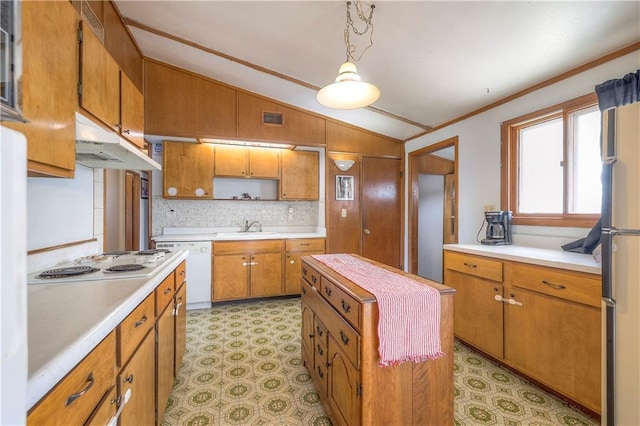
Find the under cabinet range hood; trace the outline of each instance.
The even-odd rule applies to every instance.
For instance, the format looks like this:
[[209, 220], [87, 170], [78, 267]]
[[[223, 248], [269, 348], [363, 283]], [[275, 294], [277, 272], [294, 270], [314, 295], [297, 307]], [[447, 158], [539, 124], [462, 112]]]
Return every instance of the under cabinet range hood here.
[[139, 170], [161, 170], [161, 166], [138, 149], [115, 133], [104, 129], [80, 113], [76, 112], [76, 163], [93, 168]]

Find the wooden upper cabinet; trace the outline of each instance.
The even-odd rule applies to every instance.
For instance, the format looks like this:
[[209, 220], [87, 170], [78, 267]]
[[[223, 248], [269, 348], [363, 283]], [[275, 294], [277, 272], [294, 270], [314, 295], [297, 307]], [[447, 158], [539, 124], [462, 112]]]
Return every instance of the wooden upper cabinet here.
[[120, 131], [120, 70], [118, 65], [88, 26], [81, 23], [80, 79], [81, 83], [80, 106], [92, 114], [115, 131]]
[[76, 89], [78, 72], [77, 13], [69, 2], [21, 2], [22, 12], [22, 48], [23, 52], [22, 95], [21, 108], [28, 123], [2, 122], [2, 125], [16, 130], [24, 134], [27, 140], [28, 176], [73, 177], [75, 169], [75, 111], [77, 106]]
[[215, 176], [234, 177], [244, 177], [270, 179], [278, 179], [280, 176], [280, 170], [279, 157], [281, 150], [268, 148], [261, 148], [225, 145], [215, 145], [215, 163], [214, 172]]
[[[143, 92], [143, 59], [121, 18], [112, 1], [101, 1], [101, 2], [91, 1], [90, 5], [97, 17], [102, 20], [104, 28], [104, 46], [114, 59], [120, 68], [139, 91]], [[97, 4], [102, 3], [102, 7]]]
[[121, 116], [121, 135], [126, 138], [140, 148], [144, 148], [144, 99], [143, 95], [128, 77], [125, 73], [121, 71], [121, 108], [120, 112]]
[[236, 91], [231, 88], [173, 67], [152, 61], [145, 61], [145, 132], [150, 134], [185, 137], [215, 137], [232, 138], [236, 137]]
[[328, 121], [326, 128], [326, 143], [328, 151], [356, 153], [383, 156], [402, 157], [404, 148], [401, 141], [385, 137], [347, 125]]
[[201, 199], [213, 199], [213, 159], [214, 153], [213, 146], [209, 144], [202, 144], [164, 141], [163, 146], [163, 198]]
[[319, 196], [319, 153], [315, 151], [283, 151], [281, 155], [280, 199], [285, 200], [318, 200]]
[[288, 142], [305, 145], [325, 145], [325, 119], [316, 116], [269, 100], [246, 93], [238, 92], [238, 138], [243, 139], [251, 139]]

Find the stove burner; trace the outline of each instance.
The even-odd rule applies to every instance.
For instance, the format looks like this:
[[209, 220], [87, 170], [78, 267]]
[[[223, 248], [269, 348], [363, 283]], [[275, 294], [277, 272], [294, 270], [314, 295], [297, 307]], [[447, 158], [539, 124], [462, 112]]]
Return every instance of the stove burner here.
[[106, 252], [101, 254], [104, 256], [116, 256], [127, 255], [131, 253], [128, 251], [110, 251], [112, 252]]
[[57, 278], [61, 278], [79, 275], [87, 274], [99, 271], [99, 269], [94, 267], [86, 266], [71, 266], [44, 271], [37, 276], [37, 278], [48, 279]]
[[145, 250], [137, 252], [136, 255], [152, 255], [162, 253], [170, 253], [170, 250], [166, 249], [148, 249], [150, 250]]
[[105, 272], [128, 272], [137, 271], [142, 269], [146, 267], [140, 264], [124, 264], [122, 265], [116, 265], [105, 269]]

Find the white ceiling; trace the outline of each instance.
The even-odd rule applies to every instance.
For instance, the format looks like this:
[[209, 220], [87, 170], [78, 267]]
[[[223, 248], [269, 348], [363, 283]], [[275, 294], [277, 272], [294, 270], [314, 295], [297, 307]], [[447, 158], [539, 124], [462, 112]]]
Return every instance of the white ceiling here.
[[[342, 1], [142, 1], [114, 0], [122, 15], [146, 26], [288, 77], [282, 78], [173, 40], [133, 25], [128, 26], [145, 56], [182, 67], [224, 82], [400, 139], [407, 139], [423, 131], [425, 126], [437, 126], [640, 40], [640, 1], [513, 2], [375, 1], [373, 45], [357, 64], [361, 78], [380, 87], [381, 96], [372, 109], [337, 111], [321, 107], [315, 99], [316, 90], [306, 86], [321, 87], [332, 82], [346, 56], [343, 38], [346, 8]], [[421, 125], [416, 126], [374, 110], [385, 111]]]

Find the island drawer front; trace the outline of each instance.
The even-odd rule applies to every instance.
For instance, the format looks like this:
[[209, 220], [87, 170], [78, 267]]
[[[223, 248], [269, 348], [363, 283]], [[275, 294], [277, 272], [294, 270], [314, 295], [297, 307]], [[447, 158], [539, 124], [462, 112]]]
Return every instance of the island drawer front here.
[[316, 238], [314, 239], [295, 239], [285, 240], [286, 252], [308, 252], [312, 251], [317, 252], [323, 252], [325, 249], [325, 240], [322, 238]]
[[28, 415], [27, 421], [28, 425], [37, 425], [41, 424], [54, 425], [84, 424], [103, 398], [106, 392], [114, 386], [115, 375], [114, 371], [116, 347], [115, 336], [113, 331], [75, 367]]
[[339, 315], [335, 311], [329, 310], [334, 315], [328, 315], [324, 320], [329, 333], [338, 344], [338, 345], [356, 368], [360, 368], [360, 337], [356, 330], [355, 330]]
[[513, 263], [510, 266], [510, 282], [512, 286], [530, 290], [563, 299], [595, 307], [601, 307], [601, 277], [573, 274], [551, 269]]
[[322, 276], [321, 283], [321, 294], [332, 306], [358, 330], [360, 329], [360, 319], [361, 303], [349, 295], [341, 288]]
[[184, 261], [176, 268], [175, 273], [175, 289], [177, 290], [180, 286], [183, 283], [187, 280], [186, 271], [186, 261]]
[[282, 240], [252, 240], [248, 241], [235, 241], [213, 242], [213, 255], [230, 254], [239, 254], [266, 253], [270, 253], [274, 252], [278, 253], [282, 252]]
[[501, 261], [483, 258], [465, 254], [448, 251], [445, 251], [444, 265], [446, 269], [454, 270], [463, 273], [499, 282], [503, 282], [503, 264]]
[[176, 277], [175, 273], [170, 273], [155, 290], [155, 296], [156, 316], [159, 316], [164, 310], [168, 304], [172, 301], [175, 294], [175, 281]]
[[312, 268], [307, 264], [303, 262], [301, 267], [302, 271], [302, 275], [305, 280], [312, 286], [319, 290], [320, 290], [320, 274], [316, 270]]
[[155, 320], [154, 310], [155, 306], [154, 299], [154, 294], [150, 294], [146, 299], [119, 324], [117, 328], [118, 336], [118, 366], [121, 367], [126, 363], [149, 330], [153, 327]]

